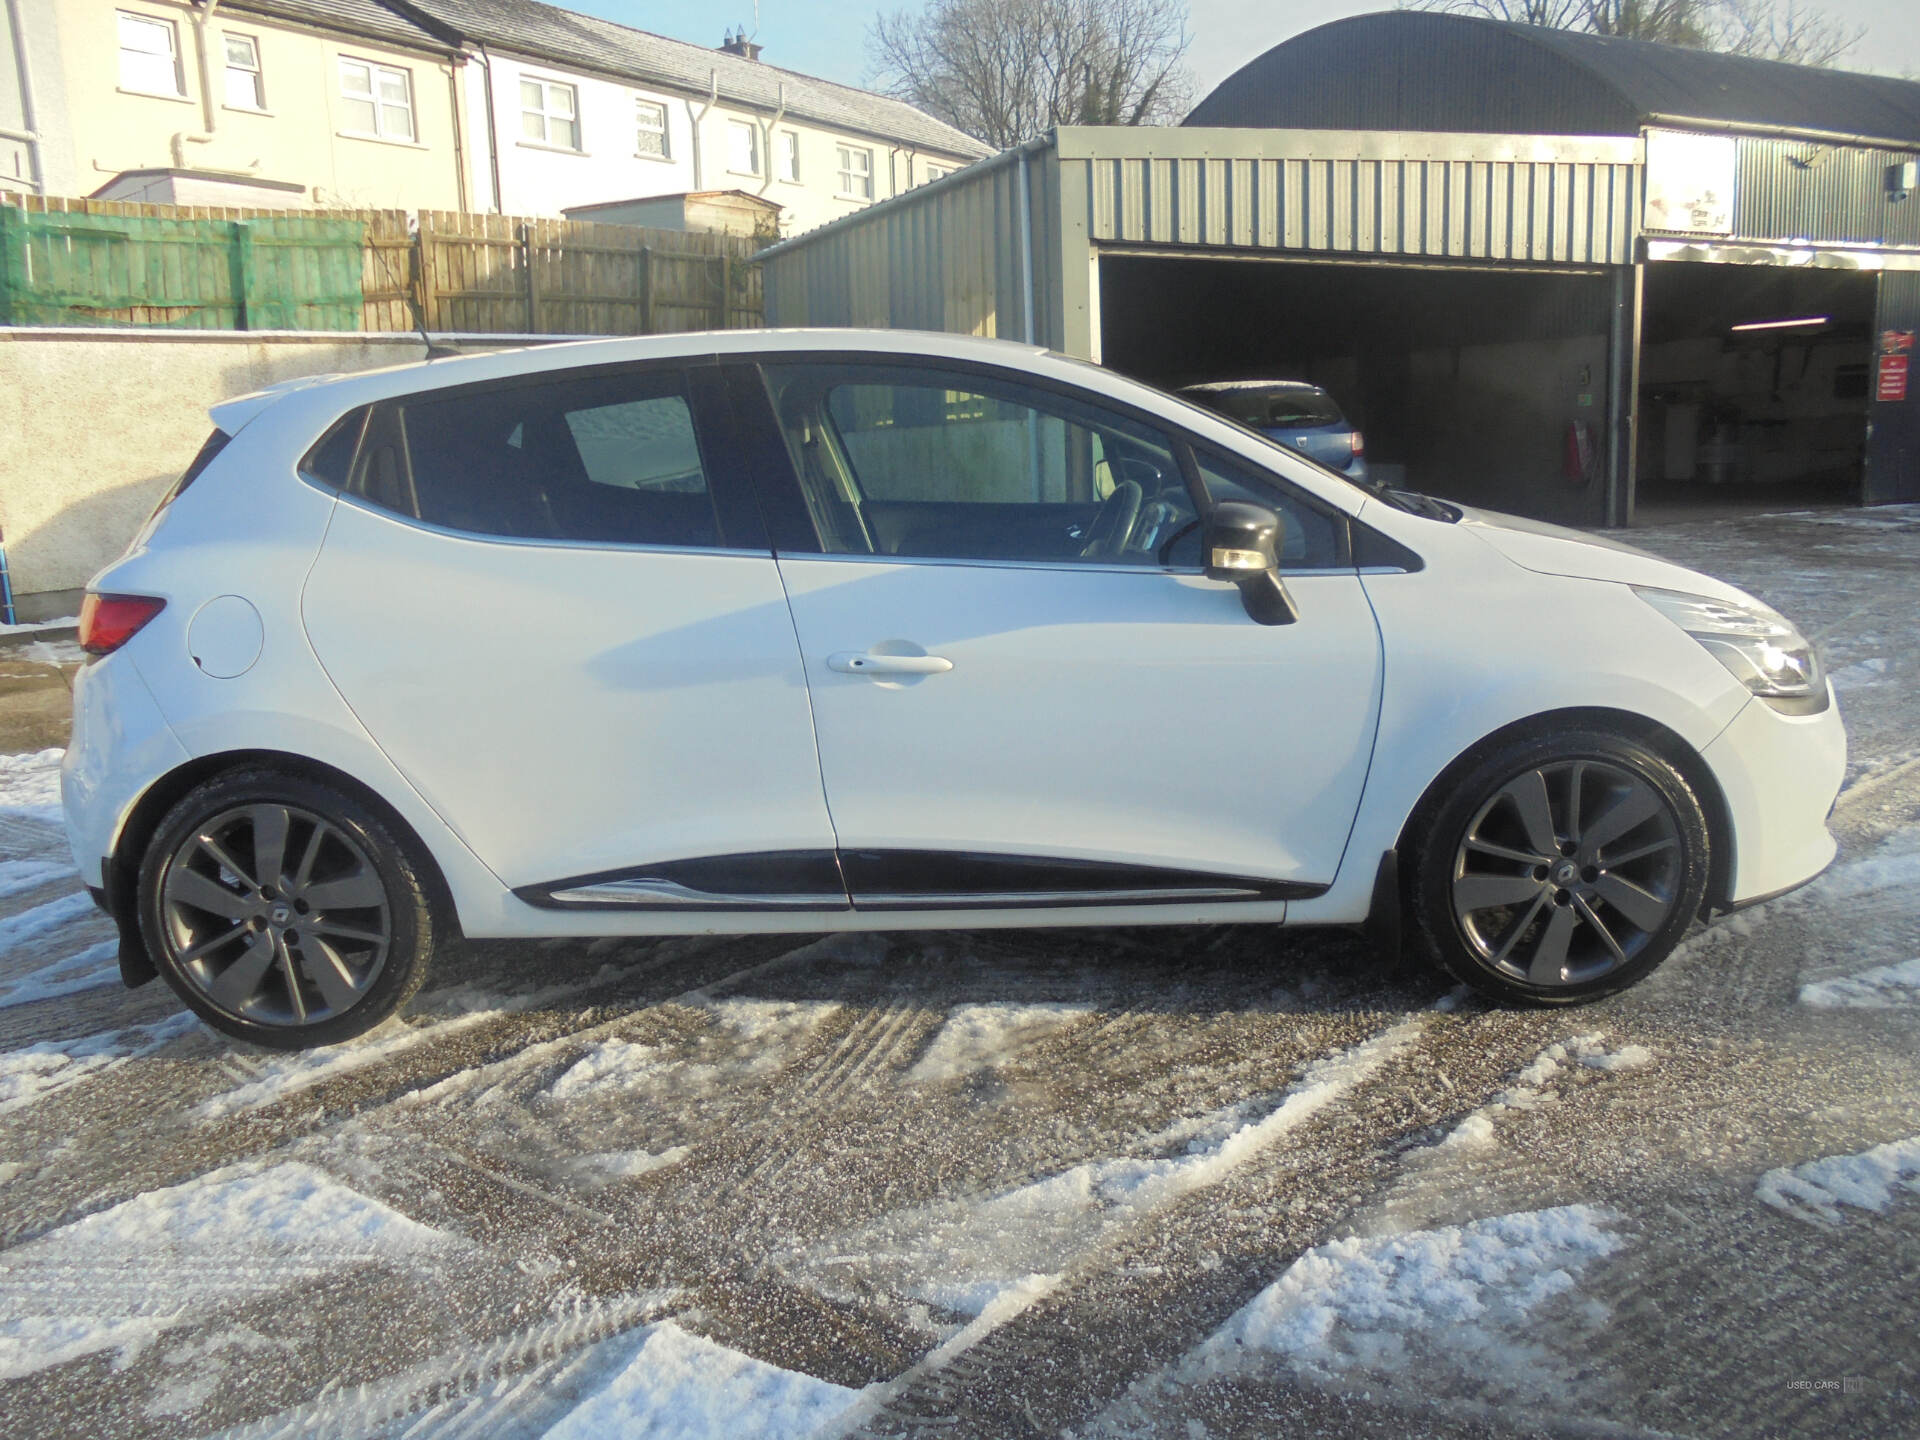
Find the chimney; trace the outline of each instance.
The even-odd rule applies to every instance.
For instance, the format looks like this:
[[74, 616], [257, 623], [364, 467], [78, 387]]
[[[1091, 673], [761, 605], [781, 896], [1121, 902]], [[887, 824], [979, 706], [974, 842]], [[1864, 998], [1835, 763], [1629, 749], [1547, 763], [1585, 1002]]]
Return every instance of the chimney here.
[[727, 32], [724, 42], [719, 48], [722, 52], [753, 60], [758, 60], [763, 47], [751, 41], [743, 29]]

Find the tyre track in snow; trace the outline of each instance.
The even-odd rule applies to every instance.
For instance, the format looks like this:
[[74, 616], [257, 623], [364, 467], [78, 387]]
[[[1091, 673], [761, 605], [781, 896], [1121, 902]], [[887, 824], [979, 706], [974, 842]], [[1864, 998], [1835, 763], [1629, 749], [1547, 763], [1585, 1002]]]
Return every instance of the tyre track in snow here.
[[1420, 1016], [1418, 1037], [1395, 1050], [1375, 1070], [1209, 1185], [1173, 1200], [1078, 1257], [1052, 1289], [947, 1360], [937, 1353], [891, 1386], [857, 1418], [852, 1433], [869, 1437], [919, 1435], [998, 1437], [1055, 1433], [1096, 1413], [1139, 1378], [1180, 1357], [1313, 1245], [1322, 1243], [1391, 1181], [1401, 1152], [1431, 1139], [1498, 1091], [1512, 1071], [1570, 1028], [1566, 1015], [1469, 1013]]
[[[637, 966], [555, 996], [553, 1009], [503, 1010], [472, 1021], [448, 1020], [392, 1053], [211, 1122], [196, 1119], [192, 1111], [232, 1088], [227, 1063], [251, 1051], [224, 1052], [207, 1060], [174, 1060], [162, 1055], [114, 1068], [23, 1108], [0, 1125], [9, 1148], [54, 1161], [7, 1183], [7, 1222], [0, 1244], [13, 1245], [127, 1198], [271, 1150], [394, 1103], [457, 1075], [516, 1057], [527, 1049], [630, 1020], [632, 1012], [749, 973], [795, 948], [790, 937], [724, 937], [692, 945], [673, 941]], [[46, 1156], [52, 1136], [64, 1137], [58, 1156]]]

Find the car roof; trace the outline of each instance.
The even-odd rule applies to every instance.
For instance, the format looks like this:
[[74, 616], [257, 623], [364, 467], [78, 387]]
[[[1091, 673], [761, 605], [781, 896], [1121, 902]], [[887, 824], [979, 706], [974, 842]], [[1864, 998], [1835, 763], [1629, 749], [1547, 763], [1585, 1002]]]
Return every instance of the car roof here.
[[310, 377], [229, 399], [210, 408], [215, 425], [231, 433], [295, 391], [311, 395], [320, 390], [341, 412], [371, 401], [433, 389], [584, 367], [656, 360], [695, 360], [746, 353], [848, 351], [979, 361], [1017, 368], [1045, 370], [1076, 363], [1034, 345], [938, 332], [812, 328], [733, 330], [567, 341], [427, 360], [334, 376]]
[[1246, 379], [1242, 380], [1202, 382], [1182, 387], [1178, 393], [1204, 392], [1208, 393], [1248, 389], [1288, 390], [1326, 393], [1322, 388], [1309, 382], [1283, 379]]

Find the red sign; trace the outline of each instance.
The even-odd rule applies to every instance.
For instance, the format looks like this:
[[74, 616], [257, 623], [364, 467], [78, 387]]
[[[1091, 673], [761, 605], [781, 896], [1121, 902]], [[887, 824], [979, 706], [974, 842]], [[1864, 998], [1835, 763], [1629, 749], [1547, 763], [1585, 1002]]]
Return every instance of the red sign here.
[[1883, 402], [1897, 402], [1906, 400], [1908, 392], [1908, 374], [1909, 356], [1904, 355], [1882, 355], [1879, 360], [1876, 391], [1876, 400]]
[[1915, 344], [1915, 331], [1886, 330], [1882, 332], [1880, 349], [1882, 354], [1896, 354], [1911, 351]]

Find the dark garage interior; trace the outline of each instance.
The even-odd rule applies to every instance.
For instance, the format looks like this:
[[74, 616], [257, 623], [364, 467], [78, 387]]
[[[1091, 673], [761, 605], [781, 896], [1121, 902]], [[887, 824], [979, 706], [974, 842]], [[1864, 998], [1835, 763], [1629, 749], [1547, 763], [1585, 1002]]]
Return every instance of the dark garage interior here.
[[1109, 367], [1167, 388], [1208, 380], [1266, 378], [1307, 380], [1328, 390], [1363, 434], [1374, 477], [1442, 496], [1573, 524], [1605, 523], [1608, 334], [1613, 282], [1606, 273], [1215, 258], [1133, 256], [1108, 252], [1101, 257], [1101, 359]]
[[1640, 414], [1636, 515], [1642, 520], [1724, 505], [1795, 506], [1860, 503], [1865, 453], [1877, 275], [1853, 270], [1665, 262], [1647, 265], [1639, 384]]

